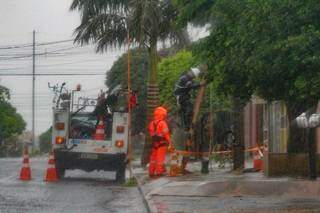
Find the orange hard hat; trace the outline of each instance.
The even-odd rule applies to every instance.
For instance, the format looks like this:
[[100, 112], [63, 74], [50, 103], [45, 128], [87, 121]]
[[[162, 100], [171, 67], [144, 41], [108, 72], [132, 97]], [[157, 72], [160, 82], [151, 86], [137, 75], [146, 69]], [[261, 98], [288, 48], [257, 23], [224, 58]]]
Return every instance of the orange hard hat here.
[[154, 116], [157, 117], [161, 117], [163, 120], [167, 115], [167, 110], [163, 107], [157, 107], [154, 111]]

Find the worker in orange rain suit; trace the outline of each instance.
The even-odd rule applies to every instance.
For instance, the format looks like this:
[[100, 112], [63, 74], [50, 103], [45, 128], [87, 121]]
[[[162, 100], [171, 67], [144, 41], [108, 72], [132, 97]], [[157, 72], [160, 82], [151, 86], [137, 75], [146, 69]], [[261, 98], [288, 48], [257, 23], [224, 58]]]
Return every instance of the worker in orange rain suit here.
[[167, 111], [165, 108], [161, 107], [157, 107], [154, 111], [154, 120], [150, 122], [149, 127], [149, 133], [152, 139], [152, 151], [150, 156], [149, 175], [151, 177], [156, 175], [159, 176], [163, 175], [166, 171], [164, 163], [166, 154], [167, 146], [169, 151], [173, 151], [173, 148], [172, 143], [170, 138], [170, 134], [168, 126], [165, 120], [167, 116]]

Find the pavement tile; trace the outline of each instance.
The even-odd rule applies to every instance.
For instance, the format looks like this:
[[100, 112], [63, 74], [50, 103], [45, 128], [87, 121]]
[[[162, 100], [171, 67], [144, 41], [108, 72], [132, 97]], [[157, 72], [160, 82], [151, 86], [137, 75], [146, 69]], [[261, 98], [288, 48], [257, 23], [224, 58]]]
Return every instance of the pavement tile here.
[[152, 212], [198, 212], [295, 212], [320, 212], [320, 181], [299, 180], [291, 178], [267, 178], [261, 172], [255, 173], [246, 173], [241, 175], [237, 175], [230, 172], [228, 168], [224, 169], [214, 168], [210, 174], [206, 175], [199, 173], [199, 164], [194, 163], [189, 166], [194, 173], [188, 175], [176, 177], [163, 177], [155, 179], [148, 179], [146, 171], [142, 170], [135, 172], [147, 201]]

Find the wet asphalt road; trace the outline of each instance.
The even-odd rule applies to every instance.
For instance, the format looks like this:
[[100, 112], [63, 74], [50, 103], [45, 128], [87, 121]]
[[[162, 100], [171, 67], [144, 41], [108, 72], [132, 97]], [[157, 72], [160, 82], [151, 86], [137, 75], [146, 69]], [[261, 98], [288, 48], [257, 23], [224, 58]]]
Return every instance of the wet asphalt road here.
[[22, 182], [18, 178], [23, 159], [17, 158], [0, 159], [0, 213], [14, 212], [25, 213], [29, 212], [36, 213], [45, 212], [52, 213], [56, 212], [75, 213], [101, 213], [99, 212], [142, 213], [147, 212], [143, 203], [143, 199], [139, 193], [137, 187], [125, 187], [117, 184], [113, 181], [115, 174], [110, 172], [94, 172], [88, 173], [78, 170], [66, 171], [66, 177], [62, 180], [56, 183], [47, 183], [42, 180], [44, 176], [47, 164], [47, 159], [43, 158], [31, 158], [32, 181]]

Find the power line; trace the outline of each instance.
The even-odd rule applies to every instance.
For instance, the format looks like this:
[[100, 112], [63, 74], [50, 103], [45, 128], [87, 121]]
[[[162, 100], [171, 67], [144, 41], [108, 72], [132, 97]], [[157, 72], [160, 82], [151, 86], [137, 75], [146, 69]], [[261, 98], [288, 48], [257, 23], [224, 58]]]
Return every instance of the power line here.
[[[63, 56], [64, 57], [68, 56], [72, 56], [84, 54], [90, 54], [93, 52], [87, 51], [81, 52], [56, 52], [59, 51], [59, 50], [55, 50], [55, 51], [46, 52], [42, 53], [38, 53], [34, 55], [36, 56], [40, 56], [53, 57], [59, 57]], [[23, 59], [32, 57], [33, 55], [29, 54], [31, 55], [12, 56], [4, 57], [0, 57], [0, 61], [6, 61], [14, 59]], [[66, 49], [59, 49], [62, 50], [68, 50]], [[73, 48], [68, 48], [71, 49]]]
[[[20, 95], [29, 94], [31, 93], [25, 92], [13, 92], [9, 94], [14, 95]], [[46, 92], [38, 92], [35, 94], [40, 95], [45, 95], [50, 94], [52, 93]]]
[[10, 57], [12, 56], [7, 57], [9, 56], [2, 57], [0, 54], [0, 60], [8, 60], [12, 59], [27, 58], [35, 56], [47, 55], [54, 54], [63, 54], [58, 52], [59, 51], [63, 51], [73, 49], [78, 47], [70, 47], [68, 48], [59, 49], [55, 50], [42, 53], [32, 54], [26, 55], [14, 56]]
[[[11, 56], [25, 54], [30, 53], [28, 52], [32, 51], [32, 48], [27, 48], [29, 49], [17, 50], [8, 50], [4, 52], [1, 52], [0, 50], [0, 53], [3, 53], [0, 56]], [[90, 49], [94, 49], [90, 46], [83, 46], [75, 45], [71, 44], [73, 45], [55, 46], [57, 45], [48, 47], [51, 48], [78, 48], [83, 50]], [[47, 51], [48, 48], [38, 48], [39, 51]]]
[[[28, 47], [32, 47], [33, 45], [32, 43], [28, 43], [26, 44], [18, 44], [14, 45], [0, 46], [0, 50], [15, 49], [25, 48]], [[65, 39], [67, 40], [62, 40], [49, 42], [45, 42], [36, 44], [35, 46], [42, 46], [55, 44], [64, 43], [72, 41], [75, 41], [72, 39]]]
[[9, 46], [0, 46], [0, 50], [1, 50], [16, 49], [30, 47], [32, 47], [32, 44], [28, 43], [30, 44], [21, 44]]
[[[48, 67], [43, 67], [41, 68], [41, 72], [45, 72], [60, 71], [66, 72], [67, 71], [87, 71], [85, 72], [97, 71], [102, 72], [107, 71], [104, 67], [98, 66], [100, 67], [96, 67], [90, 66], [92, 67], [71, 67], [73, 68], [65, 67], [60, 68]], [[8, 73], [21, 73], [27, 74], [31, 68], [29, 67], [27, 67], [27, 68], [23, 70], [21, 69], [5, 69], [7, 68], [0, 69], [0, 73], [7, 73], [6, 71], [13, 71]]]
[[[85, 58], [92, 55], [95, 52], [91, 51], [79, 51], [61, 52], [56, 52], [59, 51], [63, 51], [67, 49], [60, 49], [59, 50], [49, 51], [47, 52], [37, 53], [36, 56], [43, 56], [51, 58], [64, 57], [63, 59], [66, 59], [66, 57], [74, 56], [78, 56], [81, 55]], [[22, 60], [27, 59], [28, 59], [33, 56], [30, 54], [25, 54], [23, 55], [15, 56], [9, 55], [1, 57], [0, 56], [0, 61], [1, 63], [6, 61], [7, 62], [18, 59]], [[105, 56], [101, 55], [102, 59], [111, 58], [115, 58], [120, 56], [118, 55]], [[76, 48], [78, 47], [72, 47], [68, 48], [69, 49]]]
[[55, 41], [49, 42], [39, 43], [35, 45], [38, 46], [42, 46], [56, 44], [60, 43], [64, 43], [72, 41], [74, 41], [74, 39], [67, 39], [65, 40]]
[[[33, 75], [37, 76], [92, 76], [100, 76], [107, 75], [104, 73], [73, 73], [39, 73]], [[34, 74], [20, 73], [0, 73], [0, 76], [34, 76], [32, 75]]]
[[[36, 65], [39, 67], [46, 67], [55, 66], [64, 65], [75, 64], [88, 62], [93, 61], [97, 61], [106, 62], [100, 59], [87, 59], [89, 60], [84, 60], [71, 62], [61, 63], [54, 64], [40, 65]], [[103, 58], [112, 58], [117, 56], [118, 55], [114, 55], [110, 56], [106, 56]]]

